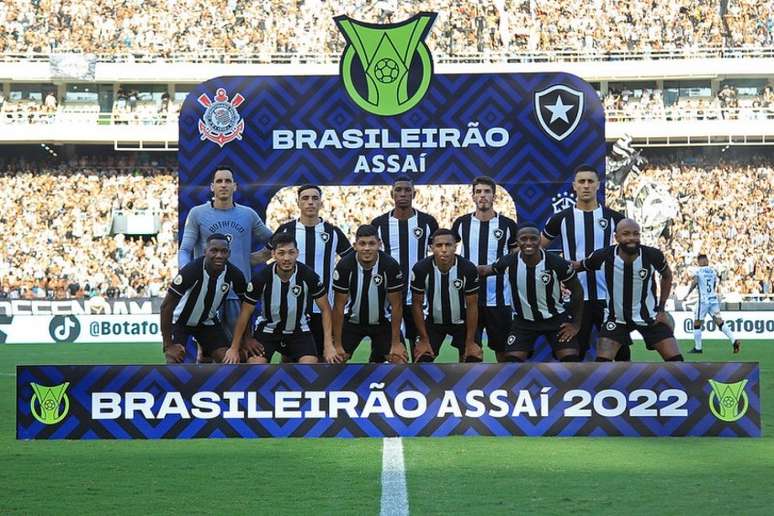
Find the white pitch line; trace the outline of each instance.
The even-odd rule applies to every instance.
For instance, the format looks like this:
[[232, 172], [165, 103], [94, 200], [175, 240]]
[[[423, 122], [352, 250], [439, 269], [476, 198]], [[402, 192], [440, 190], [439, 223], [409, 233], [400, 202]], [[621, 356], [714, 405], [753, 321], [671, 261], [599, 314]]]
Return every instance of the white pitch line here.
[[381, 516], [408, 516], [409, 508], [405, 472], [402, 438], [383, 438], [383, 445], [381, 512]]

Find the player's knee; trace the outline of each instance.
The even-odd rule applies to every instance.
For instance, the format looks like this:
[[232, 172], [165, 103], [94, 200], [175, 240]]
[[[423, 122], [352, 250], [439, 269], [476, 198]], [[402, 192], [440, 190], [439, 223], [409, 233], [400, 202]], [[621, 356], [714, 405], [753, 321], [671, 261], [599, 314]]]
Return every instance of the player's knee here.
[[524, 358], [515, 355], [509, 354], [505, 354], [501, 359], [502, 362], [520, 363], [524, 363], [525, 362]]
[[611, 362], [613, 361], [609, 358], [598, 356], [595, 358], [595, 362]]
[[300, 357], [298, 361], [299, 364], [311, 364], [318, 363], [318, 357], [314, 355], [305, 355], [301, 357]]
[[252, 355], [247, 358], [247, 363], [250, 364], [264, 364], [268, 363], [266, 357], [256, 355]]
[[684, 358], [682, 354], [678, 354], [664, 360], [667, 362], [679, 362], [684, 361]]
[[724, 324], [724, 321], [721, 319], [716, 319], [715, 321], [718, 328], [718, 329], [722, 329]]
[[699, 321], [694, 321], [693, 325], [693, 329], [696, 330], [702, 329], [701, 328], [701, 322]]
[[559, 358], [560, 363], [561, 362], [579, 362], [580, 358], [578, 354], [569, 354], [571, 355], [566, 355]]

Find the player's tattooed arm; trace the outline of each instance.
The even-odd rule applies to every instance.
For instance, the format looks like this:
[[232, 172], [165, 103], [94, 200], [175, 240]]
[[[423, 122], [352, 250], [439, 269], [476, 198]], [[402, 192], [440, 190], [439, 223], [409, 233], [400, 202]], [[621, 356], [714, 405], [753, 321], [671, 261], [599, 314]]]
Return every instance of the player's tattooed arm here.
[[[224, 356], [223, 363], [228, 364], [238, 364], [240, 361], [240, 353], [242, 345], [242, 338], [246, 330], [255, 307], [252, 303], [242, 302], [239, 316], [235, 324], [231, 345]], [[248, 350], [251, 353], [255, 353], [256, 350], [252, 349]]]
[[183, 361], [185, 353], [185, 349], [182, 344], [173, 342], [172, 321], [174, 310], [181, 297], [170, 289], [162, 302], [160, 309], [160, 329], [162, 334], [163, 350], [165, 357], [167, 363], [179, 363]]
[[671, 292], [673, 280], [673, 274], [667, 263], [664, 268], [660, 273], [659, 298], [659, 302], [657, 308], [657, 312], [664, 312], [665, 306]]
[[576, 275], [574, 275], [562, 284], [570, 291], [570, 305], [569, 309], [572, 316], [572, 322], [566, 322], [562, 324], [558, 335], [560, 340], [565, 342], [571, 340], [578, 332], [580, 328], [580, 321], [582, 320], [583, 308], [583, 292], [582, 287]]
[[264, 248], [258, 251], [252, 252], [250, 255], [250, 262], [252, 266], [267, 262], [271, 257], [271, 252], [268, 248]]
[[418, 340], [414, 348], [414, 361], [425, 354], [431, 357], [435, 357], [430, 344], [427, 329], [425, 322], [423, 309], [424, 299], [424, 292], [420, 293], [415, 290], [412, 293], [412, 314], [417, 332]]

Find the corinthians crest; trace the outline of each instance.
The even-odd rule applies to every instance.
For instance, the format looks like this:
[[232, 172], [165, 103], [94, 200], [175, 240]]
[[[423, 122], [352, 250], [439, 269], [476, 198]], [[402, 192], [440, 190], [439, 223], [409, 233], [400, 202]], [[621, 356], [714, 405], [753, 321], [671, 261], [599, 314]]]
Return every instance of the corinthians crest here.
[[207, 109], [198, 124], [201, 140], [209, 140], [222, 147], [226, 144], [236, 139], [241, 140], [244, 129], [244, 121], [236, 109], [246, 100], [238, 93], [230, 100], [225, 89], [218, 88], [213, 101], [205, 94], [199, 95], [198, 103]]

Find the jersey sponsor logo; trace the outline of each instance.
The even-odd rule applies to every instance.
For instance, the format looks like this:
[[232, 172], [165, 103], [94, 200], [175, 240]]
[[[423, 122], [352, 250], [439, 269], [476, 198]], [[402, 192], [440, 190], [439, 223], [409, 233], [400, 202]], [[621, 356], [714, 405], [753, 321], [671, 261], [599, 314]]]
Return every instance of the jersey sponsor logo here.
[[382, 284], [383, 283], [383, 279], [381, 275], [375, 275], [372, 279], [373, 283], [378, 286]]
[[221, 287], [221, 291], [224, 293], [228, 291], [230, 287], [230, 285], [228, 284], [223, 284]]
[[33, 393], [30, 403], [30, 409], [31, 413], [36, 420], [44, 424], [49, 425], [55, 424], [60, 422], [68, 415], [70, 403], [66, 391], [70, 382], [66, 382], [55, 386], [45, 386], [35, 383], [30, 383]]
[[334, 281], [339, 279], [340, 277], [338, 270], [335, 269], [333, 272], [333, 273], [332, 277]]
[[248, 282], [246, 288], [246, 290], [248, 293], [253, 291], [253, 286], [252, 282]]
[[598, 222], [599, 226], [603, 229], [607, 229], [608, 225], [608, 220], [603, 218], [601, 219], [599, 219]]
[[291, 293], [295, 296], [297, 297], [301, 294], [302, 290], [302, 287], [298, 285], [294, 285], [291, 289]]
[[413, 230], [413, 234], [417, 240], [423, 237], [424, 232], [423, 228], [419, 227], [415, 227]]
[[639, 278], [643, 280], [647, 278], [648, 274], [648, 270], [644, 268], [643, 268], [638, 271]]
[[605, 329], [609, 331], [611, 331], [615, 330], [617, 326], [615, 322], [613, 321], [608, 321], [605, 325]]
[[496, 240], [501, 240], [504, 235], [504, 234], [503, 230], [499, 229], [500, 228], [494, 230], [493, 234]]
[[708, 402], [710, 410], [715, 417], [724, 422], [733, 422], [742, 418], [746, 413], [749, 407], [749, 400], [744, 388], [749, 381], [745, 379], [735, 383], [724, 383], [713, 380], [707, 380], [712, 389], [709, 395]]
[[179, 285], [182, 284], [183, 280], [183, 279], [182, 275], [178, 274], [173, 280], [173, 284], [175, 285]]
[[576, 128], [581, 118], [584, 107], [584, 93], [564, 85], [555, 85], [534, 93], [534, 102], [536, 117], [544, 132], [557, 141], [561, 141], [571, 134]]
[[543, 272], [540, 277], [541, 281], [544, 285], [548, 285], [551, 280], [551, 274], [546, 272]]
[[198, 99], [199, 104], [205, 108], [205, 112], [198, 124], [201, 140], [208, 140], [218, 144], [221, 148], [226, 144], [235, 140], [241, 140], [244, 129], [244, 121], [236, 109], [246, 100], [239, 92], [230, 99], [225, 89], [218, 88], [212, 101], [207, 94], [200, 95]]
[[55, 342], [74, 342], [80, 334], [81, 327], [78, 318], [72, 315], [58, 315], [53, 317], [49, 324], [49, 334]]
[[321, 232], [320, 234], [320, 238], [323, 242], [327, 243], [328, 242], [330, 238], [330, 234], [329, 234], [326, 232]]
[[464, 283], [463, 283], [462, 279], [456, 278], [452, 283], [453, 287], [458, 290], [460, 290], [463, 286]]
[[[398, 23], [380, 25], [360, 22], [346, 16], [338, 16], [334, 18], [347, 43], [341, 56], [340, 73], [347, 94], [363, 110], [379, 116], [394, 116], [408, 111], [420, 102], [428, 90], [433, 70], [431, 53], [424, 41], [436, 17], [435, 13], [424, 12]], [[417, 81], [409, 81], [410, 76]], [[358, 61], [360, 66], [353, 66]], [[356, 78], [355, 73], [362, 76]]]
[[404, 279], [403, 278], [402, 272], [399, 271], [396, 276], [396, 279], [400, 280]]
[[517, 339], [515, 335], [514, 334], [510, 334], [508, 337], [506, 342], [509, 346], [514, 344], [515, 343]]

